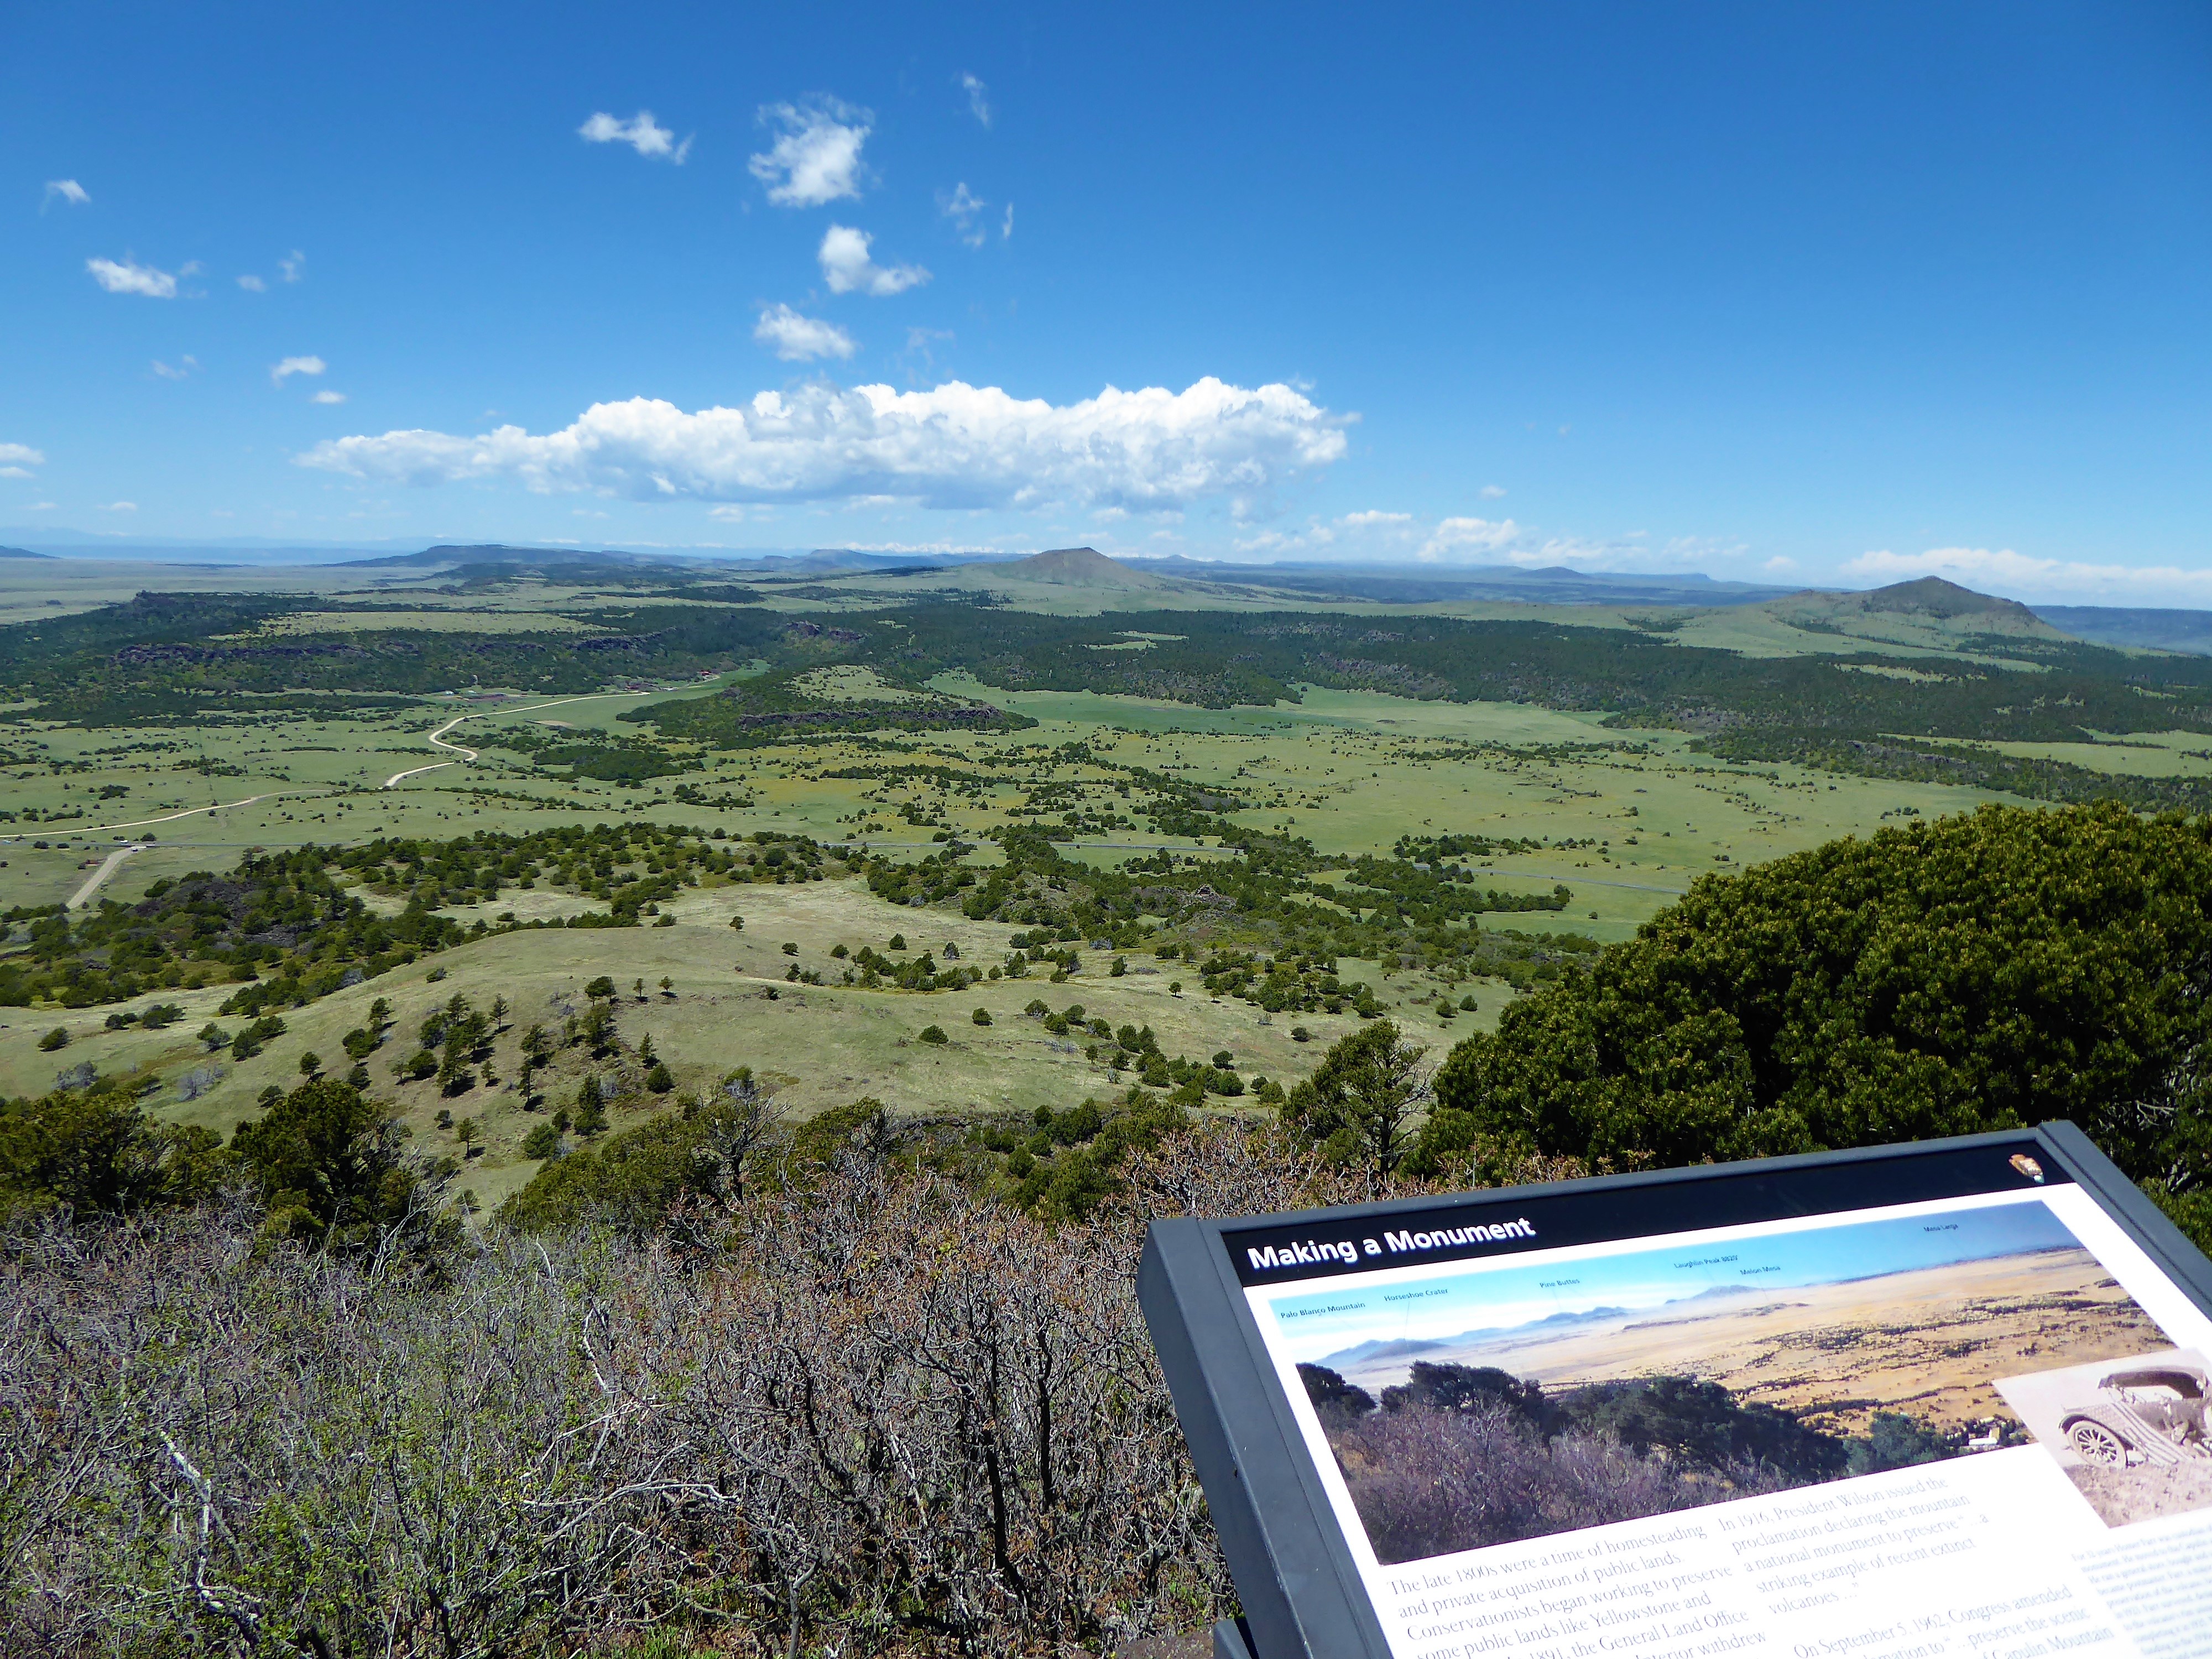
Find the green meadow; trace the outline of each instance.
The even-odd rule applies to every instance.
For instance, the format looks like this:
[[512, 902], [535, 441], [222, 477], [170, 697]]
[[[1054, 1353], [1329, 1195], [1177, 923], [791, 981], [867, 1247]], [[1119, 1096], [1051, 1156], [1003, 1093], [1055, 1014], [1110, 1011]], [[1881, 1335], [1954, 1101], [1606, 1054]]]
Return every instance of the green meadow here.
[[[1219, 707], [1113, 692], [1010, 689], [960, 668], [933, 675], [927, 690], [1034, 721], [1018, 731], [942, 730], [771, 739], [732, 750], [667, 738], [628, 716], [744, 684], [760, 665], [708, 669], [546, 695], [472, 684], [319, 711], [314, 696], [212, 696], [198, 717], [116, 725], [43, 720], [24, 702], [0, 733], [0, 911], [139, 903], [157, 884], [231, 869], [247, 851], [647, 821], [738, 839], [764, 830], [920, 860], [956, 839], [985, 870], [1008, 826], [1066, 817], [1061, 856], [1105, 868], [1169, 851], [1177, 861], [1230, 860], [1217, 836], [1164, 836], [1127, 817], [1132, 776], [1233, 798], [1236, 829], [1302, 840], [1327, 857], [1388, 856], [1401, 837], [1476, 836], [1513, 846], [1471, 862], [1502, 893], [1570, 893], [1564, 907], [1489, 915], [1486, 931], [1619, 942], [1699, 880], [1891, 823], [1968, 811], [2002, 792], [1774, 763], [1735, 764], [1699, 749], [1692, 729], [1608, 724], [1611, 711], [1307, 685], [1296, 702]], [[1294, 1082], [1357, 1014], [1268, 1018], [1245, 1001], [1206, 996], [1183, 967], [1135, 951], [1119, 978], [1095, 951], [1064, 984], [1013, 979], [928, 994], [841, 984], [836, 948], [908, 946], [996, 963], [1018, 929], [938, 906], [893, 906], [850, 873], [803, 885], [701, 886], [664, 905], [664, 926], [503, 931], [423, 957], [287, 1012], [285, 1032], [246, 1060], [206, 1053], [194, 1037], [233, 987], [146, 993], [123, 1005], [0, 1008], [0, 1094], [36, 1093], [76, 1066], [141, 1075], [159, 1114], [228, 1132], [314, 1053], [330, 1068], [377, 998], [391, 1006], [391, 1033], [368, 1063], [375, 1090], [398, 1101], [418, 1140], [465, 1158], [465, 1184], [488, 1207], [529, 1177], [521, 1142], [536, 1122], [513, 1086], [526, 1032], [575, 1012], [591, 980], [612, 978], [624, 1043], [648, 1036], [681, 1091], [749, 1065], [799, 1115], [874, 1096], [901, 1114], [1028, 1112], [1106, 1095], [1120, 1079], [1023, 1010], [1033, 1000], [1153, 1030], [1168, 1054], [1230, 1053], [1239, 1074]], [[413, 630], [458, 641], [588, 637], [620, 625], [604, 613], [623, 595], [572, 580], [488, 582], [468, 592], [381, 578], [353, 589], [328, 571], [222, 580], [308, 602], [252, 630], [264, 642]], [[1338, 968], [1436, 1048], [1495, 1022], [1510, 987], [1349, 958]], [[392, 1075], [424, 1016], [454, 996], [509, 1009], [481, 1079], [458, 1095]], [[2212, 778], [2212, 743], [2187, 732], [1995, 746], [2117, 776]], [[1577, 626], [1656, 629], [1743, 653], [1835, 650], [1840, 634], [1796, 627], [1771, 605], [1625, 620], [1617, 611], [1573, 618]], [[147, 574], [69, 564], [7, 571], [9, 614], [60, 613], [116, 600]], [[1892, 651], [1900, 665], [2009, 649], [2008, 640], [1931, 622], [1850, 615], [1847, 645]], [[919, 696], [861, 665], [834, 660], [793, 682], [825, 706], [897, 708]], [[465, 924], [561, 919], [590, 908], [579, 895], [540, 890], [444, 912]], [[641, 743], [668, 769], [653, 776], [599, 778], [540, 762], [551, 744], [634, 753]], [[822, 583], [757, 584], [778, 614], [821, 609]], [[1259, 599], [1172, 589], [1103, 598], [1248, 607]], [[549, 1102], [574, 1092], [588, 1066], [570, 1055], [540, 1078]], [[183, 1017], [159, 1030], [109, 1022], [166, 1001]], [[1103, 595], [1069, 588], [1047, 597], [1079, 613]], [[617, 1113], [655, 1110], [663, 1097], [632, 1091]]]

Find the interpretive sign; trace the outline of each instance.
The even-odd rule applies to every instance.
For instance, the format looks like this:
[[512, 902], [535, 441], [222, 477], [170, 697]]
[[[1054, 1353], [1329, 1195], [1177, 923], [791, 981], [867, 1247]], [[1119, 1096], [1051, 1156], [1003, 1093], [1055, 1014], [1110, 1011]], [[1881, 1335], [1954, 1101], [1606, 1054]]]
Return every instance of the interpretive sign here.
[[1154, 1223], [1139, 1272], [1139, 1296], [1247, 1616], [1217, 1632], [1217, 1649], [1266, 1659], [2170, 1659], [2212, 1654], [2212, 1266], [2069, 1124], [2035, 1131], [1272, 1217]]

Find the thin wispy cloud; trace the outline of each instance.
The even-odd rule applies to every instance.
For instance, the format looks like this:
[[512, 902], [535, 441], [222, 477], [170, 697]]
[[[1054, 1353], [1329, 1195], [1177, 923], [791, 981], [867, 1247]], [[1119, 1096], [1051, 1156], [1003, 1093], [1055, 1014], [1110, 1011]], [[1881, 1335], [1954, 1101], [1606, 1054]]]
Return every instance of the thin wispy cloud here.
[[1002, 227], [1002, 240], [1010, 240], [1014, 220], [1014, 207], [1010, 202], [1005, 209]]
[[46, 181], [40, 207], [42, 213], [57, 199], [74, 207], [88, 204], [91, 199], [88, 191], [74, 178]]
[[693, 140], [690, 136], [678, 144], [672, 129], [659, 125], [650, 110], [641, 110], [626, 122], [607, 112], [594, 112], [578, 130], [578, 135], [591, 143], [628, 143], [640, 157], [666, 160], [678, 166], [684, 163]]
[[755, 340], [771, 348], [781, 360], [799, 362], [829, 358], [850, 359], [854, 354], [857, 343], [846, 331], [827, 321], [803, 315], [788, 306], [781, 304], [763, 310], [753, 334]]
[[286, 356], [272, 368], [270, 376], [273, 384], [280, 386], [292, 375], [319, 376], [326, 372], [326, 362], [317, 355]]
[[153, 360], [150, 371], [158, 377], [173, 380], [188, 380], [200, 368], [196, 358], [188, 354], [181, 357], [174, 366], [161, 360]]
[[235, 280], [239, 288], [252, 293], [263, 293], [266, 291], [266, 283], [260, 276], [252, 274], [244, 274], [237, 276]]
[[763, 106], [758, 119], [778, 132], [770, 149], [750, 156], [749, 171], [764, 185], [769, 200], [781, 206], [808, 207], [859, 196], [864, 181], [860, 149], [872, 130], [872, 112], [823, 96], [797, 104], [787, 103]]
[[934, 349], [940, 344], [950, 344], [956, 337], [952, 331], [912, 326], [908, 329], [906, 349], [901, 356], [909, 360], [918, 358], [924, 369], [933, 369], [936, 362]]
[[979, 222], [983, 212], [989, 205], [988, 202], [975, 195], [963, 180], [950, 193], [940, 191], [937, 195], [940, 215], [952, 221], [962, 240], [971, 246], [981, 247], [987, 239], [987, 228]]
[[567, 428], [539, 435], [512, 424], [472, 436], [410, 429], [327, 441], [296, 459], [301, 465], [374, 481], [423, 484], [506, 477], [538, 492], [600, 492], [644, 500], [688, 498], [713, 501], [848, 501], [879, 496], [945, 509], [1121, 507], [1139, 513], [1172, 510], [1201, 500], [1261, 492], [1280, 479], [1341, 459], [1349, 422], [1280, 383], [1245, 389], [1208, 377], [1183, 390], [1107, 391], [1066, 406], [956, 381], [915, 392], [873, 384], [844, 390], [822, 382], [759, 393], [746, 404], [686, 412], [665, 401], [642, 398], [593, 405]]
[[345, 393], [326, 388], [319, 390], [313, 394], [311, 401], [317, 404], [331, 405], [343, 404], [347, 399]]
[[1508, 492], [1503, 488], [1495, 484], [1486, 484], [1481, 488], [1479, 493], [1481, 498], [1486, 500], [1503, 499]]
[[120, 500], [100, 506], [98, 510], [113, 513], [134, 513], [138, 510], [137, 504], [131, 501]]
[[988, 129], [992, 125], [993, 112], [988, 100], [988, 89], [984, 82], [971, 72], [963, 72], [959, 78], [959, 84], [967, 94], [971, 112], [982, 126]]
[[282, 280], [287, 283], [296, 283], [303, 280], [306, 258], [301, 251], [295, 249], [286, 257], [278, 261]]
[[872, 262], [870, 251], [872, 236], [855, 228], [833, 224], [826, 233], [817, 254], [824, 280], [833, 294], [863, 293], [878, 298], [894, 295], [929, 282], [931, 272], [918, 265], [878, 266]]
[[87, 259], [86, 269], [102, 289], [112, 294], [132, 295], [161, 299], [176, 298], [179, 275], [188, 274], [191, 267], [174, 275], [138, 262], [128, 255], [120, 261], [98, 257]]

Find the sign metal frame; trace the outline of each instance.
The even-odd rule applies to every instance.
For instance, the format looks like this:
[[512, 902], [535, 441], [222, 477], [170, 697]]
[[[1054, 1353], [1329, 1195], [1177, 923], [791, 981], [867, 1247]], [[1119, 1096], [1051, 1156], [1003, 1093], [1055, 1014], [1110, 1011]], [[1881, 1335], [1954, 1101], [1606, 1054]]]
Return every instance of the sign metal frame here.
[[[1391, 1659], [1390, 1647], [1244, 1293], [1256, 1276], [1249, 1252], [1319, 1237], [1322, 1243], [1406, 1217], [1459, 1216], [1486, 1225], [1606, 1195], [1617, 1213], [1656, 1220], [1711, 1209], [1711, 1199], [1784, 1191], [1815, 1197], [1784, 1212], [1823, 1213], [1823, 1193], [1867, 1206], [1905, 1201], [1938, 1170], [1966, 1157], [1978, 1164], [1994, 1154], [2032, 1158], [2087, 1194], [2187, 1297], [2212, 1315], [2212, 1264], [2071, 1122], [2053, 1119], [2034, 1129], [1452, 1194], [1263, 1217], [1164, 1219], [1152, 1223], [1138, 1273], [1138, 1294], [1244, 1614], [1215, 1627], [1216, 1659]], [[1438, 1263], [1477, 1252], [1443, 1248]], [[1347, 1251], [1341, 1272], [1378, 1264], [1356, 1262]]]

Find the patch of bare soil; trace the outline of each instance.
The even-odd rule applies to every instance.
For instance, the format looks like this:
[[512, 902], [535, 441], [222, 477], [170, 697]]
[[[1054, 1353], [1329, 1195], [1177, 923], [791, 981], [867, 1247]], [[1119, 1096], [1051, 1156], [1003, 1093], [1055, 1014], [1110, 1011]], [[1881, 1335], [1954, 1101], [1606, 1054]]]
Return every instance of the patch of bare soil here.
[[2107, 1526], [2119, 1526], [2168, 1515], [2212, 1509], [2212, 1460], [2192, 1460], [2183, 1464], [2122, 1468], [2087, 1465], [2068, 1466], [2065, 1472]]

